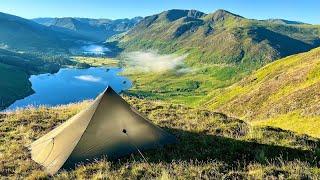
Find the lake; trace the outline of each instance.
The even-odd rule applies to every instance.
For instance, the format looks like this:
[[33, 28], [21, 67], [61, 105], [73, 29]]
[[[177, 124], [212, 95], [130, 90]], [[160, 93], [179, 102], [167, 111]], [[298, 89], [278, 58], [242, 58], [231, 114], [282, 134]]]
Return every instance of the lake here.
[[60, 69], [58, 73], [52, 74], [48, 74], [32, 75], [29, 80], [30, 80], [32, 84], [32, 88], [35, 92], [35, 93], [23, 99], [17, 101], [8, 107], [5, 111], [9, 111], [18, 108], [26, 107], [31, 105], [36, 106], [43, 105], [52, 106], [82, 101], [88, 99], [93, 99], [100, 93], [109, 85], [117, 92], [129, 89], [132, 84], [130, 80], [125, 77], [117, 75], [122, 70], [119, 68], [110, 68], [96, 67], [93, 67], [86, 69], [64, 68]]

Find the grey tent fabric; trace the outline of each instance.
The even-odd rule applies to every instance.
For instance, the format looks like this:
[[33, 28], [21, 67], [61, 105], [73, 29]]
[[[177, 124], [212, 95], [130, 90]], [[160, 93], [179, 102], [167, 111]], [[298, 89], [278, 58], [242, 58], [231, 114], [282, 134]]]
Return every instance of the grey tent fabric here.
[[177, 139], [172, 135], [166, 132], [152, 123], [140, 114], [123, 99], [109, 86], [105, 91], [98, 96], [90, 106], [31, 144], [30, 146], [32, 159], [43, 166], [44, 166], [48, 173], [55, 174], [59, 169], [64, 168], [74, 167], [77, 163], [89, 161], [106, 155], [108, 159], [116, 159], [129, 154], [142, 150], [158, 148], [164, 145], [169, 144], [176, 143]]

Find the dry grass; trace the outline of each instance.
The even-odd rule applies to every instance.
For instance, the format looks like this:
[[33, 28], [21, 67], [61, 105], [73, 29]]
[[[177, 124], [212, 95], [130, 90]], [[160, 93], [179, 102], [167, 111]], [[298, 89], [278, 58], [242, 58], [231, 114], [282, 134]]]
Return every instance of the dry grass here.
[[80, 165], [73, 170], [63, 170], [54, 176], [50, 176], [43, 171], [41, 167], [31, 160], [26, 146], [75, 114], [89, 104], [89, 102], [49, 108], [44, 107], [23, 109], [9, 114], [0, 114], [0, 179], [6, 178], [19, 179], [38, 179], [42, 178], [65, 179], [77, 178], [82, 179], [179, 179], [240, 179], [251, 178], [255, 179], [270, 178], [287, 178], [296, 179], [303, 178], [320, 179], [319, 156], [319, 139], [306, 136], [301, 136], [289, 131], [271, 128], [260, 128], [252, 127], [243, 121], [238, 119], [230, 118], [225, 115], [204, 110], [188, 108], [180, 105], [173, 105], [157, 101], [148, 101], [126, 96], [127, 100], [161, 127], [177, 136], [180, 142], [179, 144], [168, 146], [163, 149], [153, 150], [144, 153], [150, 163], [145, 163], [138, 154], [134, 154], [118, 161], [111, 162], [104, 158], [98, 160], [92, 164]]

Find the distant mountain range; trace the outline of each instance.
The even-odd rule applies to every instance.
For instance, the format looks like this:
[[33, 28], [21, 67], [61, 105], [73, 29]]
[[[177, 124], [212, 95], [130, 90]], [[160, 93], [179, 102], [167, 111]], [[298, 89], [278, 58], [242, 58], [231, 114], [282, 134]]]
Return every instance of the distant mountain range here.
[[105, 41], [108, 37], [125, 32], [132, 28], [142, 18], [138, 17], [130, 19], [111, 20], [105, 19], [68, 18], [40, 18], [32, 20], [28, 20], [20, 17], [4, 13], [0, 13], [0, 48], [18, 51], [28, 51], [53, 52], [68, 53], [69, 48], [84, 42], [96, 42]]
[[189, 54], [187, 62], [194, 65], [199, 64], [216, 64], [214, 63], [242, 64], [247, 68], [260, 66], [279, 58], [293, 54], [309, 50], [320, 45], [320, 26], [306, 24], [298, 22], [277, 19], [271, 20], [260, 20], [248, 19], [224, 10], [219, 10], [213, 13], [208, 14], [195, 10], [170, 10], [161, 13], [146, 17], [142, 20], [131, 30], [125, 35], [118, 38], [124, 48], [128, 50], [149, 49], [156, 49], [164, 53], [171, 53], [176, 52]]
[[58, 32], [69, 33], [73, 33], [87, 38], [94, 41], [104, 41], [111, 36], [125, 32], [129, 30], [137, 24], [143, 17], [137, 17], [130, 19], [119, 19], [115, 20], [105, 19], [100, 19], [78, 18], [66, 17], [64, 18], [40, 18], [32, 19], [33, 21], [38, 23], [49, 27], [53, 30]]
[[171, 10], [143, 18], [139, 17], [128, 19], [111, 20], [107, 19], [72, 18], [68, 17], [64, 18], [40, 18], [29, 20], [0, 12], [0, 46], [12, 50], [56, 52], [68, 52], [69, 48], [81, 42], [102, 42], [109, 38], [120, 42], [120, 46], [127, 51], [141, 49], [156, 49], [164, 53], [170, 53], [177, 52], [189, 54], [187, 59], [187, 63], [192, 64], [221, 63], [242, 64], [246, 67], [255, 67], [272, 61], [281, 57], [305, 51], [320, 45], [320, 26], [307, 24], [299, 22], [280, 19], [259, 20], [247, 19], [243, 17], [224, 10], [219, 10], [213, 13], [208, 14], [195, 10]]
[[0, 46], [3, 48], [18, 50], [29, 51], [41, 51], [45, 52], [56, 51], [67, 52], [66, 49], [77, 41], [80, 40], [89, 40], [74, 34], [68, 34], [54, 31], [47, 27], [26, 19], [4, 13], [0, 13]]

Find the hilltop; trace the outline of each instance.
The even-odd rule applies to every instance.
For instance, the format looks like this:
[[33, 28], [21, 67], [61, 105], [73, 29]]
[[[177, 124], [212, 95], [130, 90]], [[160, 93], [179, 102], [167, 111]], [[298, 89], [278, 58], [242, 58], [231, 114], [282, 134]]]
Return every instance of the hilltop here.
[[254, 127], [242, 120], [229, 117], [223, 114], [201, 109], [195, 109], [158, 101], [151, 101], [125, 96], [126, 100], [138, 110], [149, 117], [154, 123], [176, 136], [180, 142], [174, 145], [167, 146], [162, 149], [148, 151], [143, 153], [149, 163], [144, 162], [139, 154], [135, 154], [119, 161], [114, 162], [103, 159], [97, 160], [91, 164], [81, 165], [74, 170], [60, 172], [52, 177], [45, 173], [40, 166], [31, 160], [27, 147], [31, 142], [43, 135], [89, 105], [88, 101], [83, 103], [49, 108], [44, 107], [24, 109], [8, 114], [0, 114], [0, 177], [15, 178], [61, 178], [66, 179], [83, 178], [87, 179], [108, 177], [112, 179], [133, 178], [144, 179], [162, 178], [166, 179], [177, 177], [185, 179], [204, 178], [231, 179], [235, 178], [240, 179], [252, 178], [256, 179], [273, 178], [285, 178], [294, 179], [307, 178], [316, 179], [320, 177], [320, 169], [316, 166], [319, 159], [319, 139], [313, 138], [306, 135], [298, 135], [293, 132], [269, 127], [260, 128]]
[[258, 124], [266, 125], [270, 125], [302, 133], [307, 133], [315, 136], [320, 137], [319, 129], [320, 125], [320, 96], [319, 92], [320, 84], [320, 48], [316, 48], [308, 52], [290, 56], [271, 63], [253, 73], [238, 83], [227, 88], [215, 91], [208, 96], [212, 99], [206, 103], [211, 108], [228, 114], [236, 117], [243, 118]]

